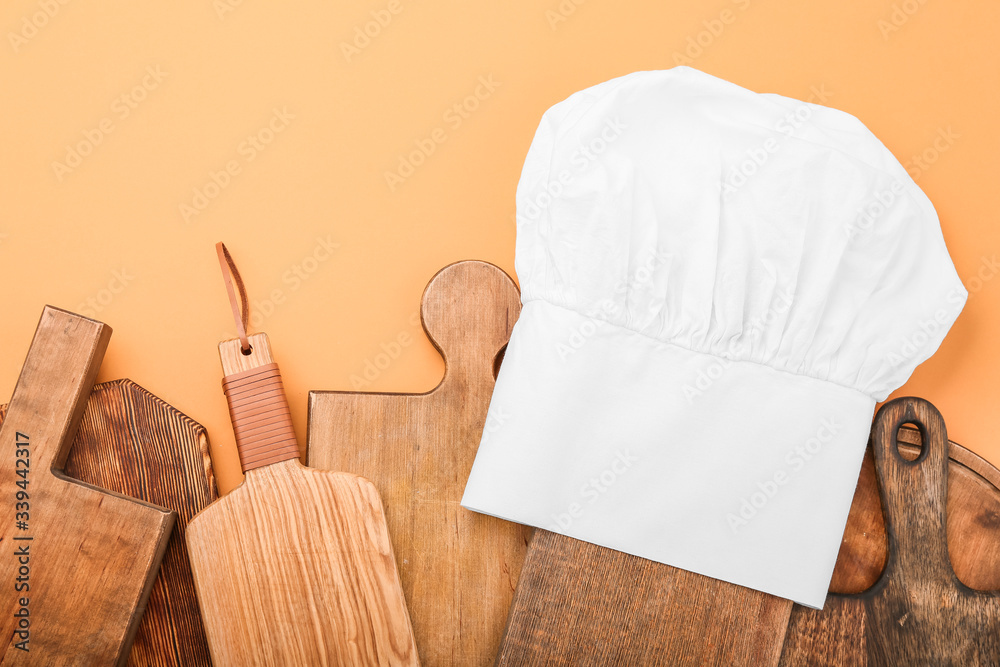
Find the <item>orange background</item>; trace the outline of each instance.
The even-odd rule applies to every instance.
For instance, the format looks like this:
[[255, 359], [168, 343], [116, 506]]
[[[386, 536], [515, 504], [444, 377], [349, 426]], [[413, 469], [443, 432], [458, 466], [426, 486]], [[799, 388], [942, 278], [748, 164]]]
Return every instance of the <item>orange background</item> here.
[[[364, 389], [420, 392], [437, 384], [444, 366], [414, 319], [422, 289], [436, 270], [457, 259], [484, 259], [513, 273], [514, 195], [522, 161], [543, 110], [575, 91], [628, 72], [687, 64], [755, 90], [821, 102], [859, 116], [906, 166], [937, 207], [949, 249], [970, 294], [968, 305], [941, 349], [899, 393], [926, 396], [942, 410], [953, 438], [1000, 465], [999, 308], [997, 193], [1000, 102], [1000, 5], [993, 0], [958, 3], [889, 0], [812, 3], [777, 0], [646, 3], [569, 0], [470, 3], [385, 0], [349, 3], [216, 0], [182, 3], [14, 0], [0, 8], [0, 266], [6, 289], [0, 341], [0, 393], [10, 396], [43, 305], [47, 303], [105, 320], [115, 331], [99, 380], [129, 377], [208, 427], [221, 491], [232, 489], [240, 477], [221, 381], [216, 342], [235, 333], [213, 246], [226, 240], [244, 274], [257, 313], [254, 330], [267, 330], [283, 371], [298, 434], [304, 441], [308, 389], [349, 389], [381, 351], [404, 332], [413, 340]], [[398, 170], [401, 158], [430, 140], [435, 150], [392, 188], [384, 174]], [[452, 110], [479, 90], [463, 115]], [[83, 141], [79, 161], [66, 153]], [[182, 204], [204, 208], [185, 217]]]

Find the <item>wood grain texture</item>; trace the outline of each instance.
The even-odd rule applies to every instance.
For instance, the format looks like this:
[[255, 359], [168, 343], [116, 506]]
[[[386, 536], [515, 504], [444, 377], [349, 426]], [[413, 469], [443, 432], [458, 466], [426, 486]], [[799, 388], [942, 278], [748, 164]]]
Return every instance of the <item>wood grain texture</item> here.
[[[1000, 592], [974, 590], [957, 578], [949, 557], [949, 537], [964, 539], [948, 530], [948, 517], [967, 512], [979, 526], [974, 529], [968, 554], [963, 548], [951, 550], [964, 564], [967, 579], [989, 584], [996, 581], [995, 541], [998, 521], [996, 475], [983, 476], [973, 458], [955, 481], [960, 497], [953, 496], [949, 490], [949, 472], [964, 464], [949, 465], [949, 449], [944, 421], [932, 405], [920, 399], [905, 398], [888, 402], [877, 414], [871, 441], [882, 503], [888, 555], [882, 573], [871, 588], [857, 595], [829, 595], [824, 610], [811, 610], [795, 606], [781, 659], [781, 665], [894, 666], [1000, 665]], [[919, 456], [910, 462], [896, 446], [897, 433], [903, 424], [914, 424], [919, 429], [922, 443]], [[958, 502], [946, 513], [946, 499]], [[860, 575], [851, 581], [861, 583], [866, 578]], [[862, 559], [862, 567], [870, 571], [870, 565]]]
[[421, 658], [425, 665], [488, 665], [494, 662], [531, 528], [461, 509], [460, 501], [484, 428], [494, 383], [494, 361], [507, 340], [520, 310], [519, 294], [512, 280], [500, 269], [486, 262], [466, 261], [447, 266], [434, 276], [424, 291], [420, 310], [425, 331], [445, 360], [445, 374], [439, 386], [424, 394], [406, 394], [312, 391], [309, 403], [309, 465], [319, 468], [351, 471], [372, 480], [385, 499], [390, 532]]
[[530, 544], [496, 665], [602, 666], [607, 665], [735, 665], [760, 666], [777, 664], [792, 603], [783, 599], [536, 528]]
[[[949, 465], [947, 491], [947, 539], [952, 567], [958, 579], [971, 588], [982, 590], [1000, 590], [1000, 471], [976, 454], [956, 443], [949, 441]], [[870, 443], [863, 462], [858, 484], [830, 588], [830, 593], [849, 594], [864, 592], [874, 585], [882, 573], [887, 557], [887, 541], [882, 506]], [[918, 430], [905, 427], [899, 431], [899, 448], [904, 457], [913, 460], [919, 451], [921, 440]]]
[[[244, 483], [197, 515], [188, 526], [187, 539], [196, 587], [214, 664], [218, 667], [253, 665], [417, 665], [418, 657], [387, 530], [381, 500], [373, 484], [357, 475], [308, 469], [292, 459], [247, 471]], [[273, 362], [265, 334], [251, 335], [252, 354], [242, 356], [238, 339], [219, 344], [225, 375]]]
[[[184, 535], [187, 521], [218, 497], [209, 457], [207, 433], [203, 427], [130, 380], [122, 379], [96, 385], [91, 394], [68, 456], [64, 473], [70, 477], [99, 487], [175, 510], [178, 516], [126, 664], [135, 667], [193, 667], [210, 665], [209, 652], [197, 604]], [[0, 422], [6, 417], [7, 405], [0, 407]]]
[[[0, 432], [0, 495], [3, 499], [4, 514], [0, 536], [0, 617], [0, 634], [5, 640], [2, 657], [3, 665], [88, 665], [125, 664], [175, 519], [175, 512], [69, 479], [62, 471], [111, 335], [108, 326], [47, 305], [43, 312]], [[15, 455], [18, 432], [30, 437], [29, 530], [20, 530], [15, 523]], [[31, 617], [29, 653], [14, 648], [15, 610], [20, 596], [27, 595]], [[14, 594], [15, 576], [19, 576], [15, 550], [27, 543], [30, 553], [30, 590], [23, 594]]]

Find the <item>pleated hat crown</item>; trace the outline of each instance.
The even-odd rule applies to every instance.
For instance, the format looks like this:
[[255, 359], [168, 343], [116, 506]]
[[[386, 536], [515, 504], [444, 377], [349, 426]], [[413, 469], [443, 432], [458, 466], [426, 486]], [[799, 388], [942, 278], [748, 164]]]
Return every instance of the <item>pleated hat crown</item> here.
[[627, 75], [576, 93], [545, 112], [526, 157], [517, 192], [516, 268], [524, 301], [497, 379], [487, 423], [462, 501], [463, 506], [819, 607], [825, 599], [855, 488], [876, 402], [904, 383], [916, 366], [934, 353], [966, 302], [967, 293], [954, 270], [934, 208], [897, 160], [857, 119], [844, 112], [771, 94], [757, 94], [687, 67]]
[[854, 388], [880, 401], [908, 378], [916, 366], [934, 352], [967, 297], [948, 255], [933, 206], [895, 158], [857, 118], [840, 111], [775, 95], [757, 94], [688, 67], [637, 73], [576, 93], [546, 112], [528, 153], [517, 192], [516, 268], [525, 302], [538, 299], [600, 319], [663, 342], [726, 359], [744, 360]]

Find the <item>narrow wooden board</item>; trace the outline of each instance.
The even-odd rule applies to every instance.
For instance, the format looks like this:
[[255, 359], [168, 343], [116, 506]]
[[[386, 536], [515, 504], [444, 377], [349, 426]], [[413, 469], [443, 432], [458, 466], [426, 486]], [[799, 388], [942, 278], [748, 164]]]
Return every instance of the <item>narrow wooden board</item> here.
[[309, 402], [309, 465], [319, 468], [349, 471], [371, 479], [386, 502], [386, 515], [422, 661], [426, 665], [490, 665], [494, 661], [531, 529], [460, 508], [460, 501], [487, 419], [487, 410], [495, 381], [494, 364], [520, 311], [519, 292], [511, 279], [500, 269], [486, 262], [464, 261], [445, 267], [432, 278], [422, 295], [421, 314], [425, 331], [446, 362], [442, 383], [425, 394], [409, 394], [312, 391]]
[[[203, 427], [131, 380], [121, 379], [95, 385], [91, 394], [68, 456], [64, 472], [69, 477], [105, 489], [172, 509], [178, 516], [131, 650], [127, 664], [133, 667], [194, 667], [210, 665], [209, 651], [197, 605], [184, 534], [188, 520], [218, 497], [209, 456], [207, 432]], [[0, 423], [6, 417], [7, 405], [0, 407]]]
[[[1000, 664], [1000, 569], [1000, 474], [979, 458], [948, 443], [944, 421], [932, 405], [919, 399], [898, 399], [884, 405], [876, 419], [871, 441], [878, 484], [881, 490], [882, 522], [874, 517], [880, 502], [872, 496], [870, 474], [863, 471], [851, 516], [855, 527], [846, 533], [835, 587], [868, 589], [857, 595], [830, 594], [823, 611], [794, 607], [781, 660], [781, 665], [879, 666], [994, 666]], [[897, 450], [896, 435], [901, 425], [909, 423], [920, 426], [920, 455], [911, 461], [915, 439], [904, 432], [900, 439], [912, 443]]]
[[563, 665], [568, 666], [641, 665], [744, 665], [756, 667], [777, 664], [792, 603], [783, 599], [536, 528], [529, 546], [496, 665]]
[[[197, 515], [188, 526], [187, 539], [198, 598], [214, 664], [218, 667], [313, 665], [417, 665], [418, 657], [387, 530], [381, 501], [373, 483], [351, 473], [321, 471], [303, 467], [296, 458], [246, 471], [244, 483]], [[252, 353], [242, 356], [238, 339], [219, 344], [226, 376], [273, 362], [265, 334], [251, 335]]]
[[[5, 511], [0, 531], [0, 634], [5, 641], [0, 662], [6, 665], [68, 665], [125, 664], [176, 516], [173, 511], [69, 479], [62, 471], [111, 335], [110, 326], [46, 305], [0, 430], [0, 496]], [[27, 517], [16, 515], [15, 495], [20, 489], [16, 461], [28, 459]], [[27, 653], [14, 646], [24, 637], [16, 634], [22, 598], [26, 598], [30, 621]], [[16, 551], [28, 549], [27, 562], [19, 562]], [[29, 589], [15, 593], [15, 583], [27, 583]]]

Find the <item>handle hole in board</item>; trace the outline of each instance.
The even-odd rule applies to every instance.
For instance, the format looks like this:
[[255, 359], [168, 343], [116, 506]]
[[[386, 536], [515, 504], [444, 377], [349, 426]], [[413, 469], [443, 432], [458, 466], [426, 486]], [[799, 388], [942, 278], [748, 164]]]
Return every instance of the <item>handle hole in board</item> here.
[[241, 346], [241, 352], [244, 356], [248, 356], [252, 354], [253, 350], [253, 348], [251, 344], [247, 349], [243, 349]]
[[[898, 454], [903, 460], [912, 463], [924, 458], [926, 451], [926, 435], [921, 424], [914, 422], [903, 422], [897, 431], [895, 439], [895, 447]], [[916, 443], [912, 442], [913, 438], [911, 434], [909, 438], [904, 439], [903, 435], [904, 431], [910, 434], [916, 433]]]

